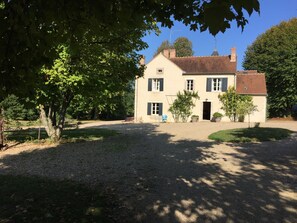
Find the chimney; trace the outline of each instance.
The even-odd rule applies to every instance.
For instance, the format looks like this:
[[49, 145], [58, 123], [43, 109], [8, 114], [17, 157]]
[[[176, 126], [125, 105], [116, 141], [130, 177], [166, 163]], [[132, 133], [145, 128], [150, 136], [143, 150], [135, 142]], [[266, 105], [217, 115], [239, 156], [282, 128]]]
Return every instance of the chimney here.
[[169, 49], [169, 58], [175, 58], [176, 56], [176, 51], [173, 47], [173, 49]]
[[145, 65], [145, 56], [143, 55], [141, 55], [139, 63], [140, 67], [141, 66]]
[[236, 62], [237, 58], [236, 53], [236, 48], [234, 47], [232, 48], [231, 49], [231, 55], [230, 62]]
[[169, 49], [164, 49], [163, 51], [163, 55], [167, 58], [169, 58]]
[[170, 58], [175, 58], [176, 56], [176, 50], [174, 49], [164, 49], [163, 51], [163, 55], [167, 58], [169, 59]]

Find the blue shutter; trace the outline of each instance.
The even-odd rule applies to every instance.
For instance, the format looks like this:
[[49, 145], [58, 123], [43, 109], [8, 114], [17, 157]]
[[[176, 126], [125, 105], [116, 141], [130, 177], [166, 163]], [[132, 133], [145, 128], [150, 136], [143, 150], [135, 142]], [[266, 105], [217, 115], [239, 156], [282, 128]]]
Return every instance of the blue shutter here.
[[225, 92], [227, 91], [228, 81], [228, 79], [226, 78], [222, 78], [222, 91]]
[[150, 77], [148, 80], [148, 91], [152, 91], [152, 79]]
[[151, 103], [148, 103], [147, 108], [147, 115], [151, 115]]
[[163, 114], [163, 104], [161, 103], [159, 103], [159, 115], [162, 116]]
[[211, 90], [212, 78], [207, 78], [206, 89], [207, 92], [211, 92]]
[[164, 83], [163, 78], [161, 78], [159, 79], [160, 83], [160, 91], [163, 91], [163, 87]]

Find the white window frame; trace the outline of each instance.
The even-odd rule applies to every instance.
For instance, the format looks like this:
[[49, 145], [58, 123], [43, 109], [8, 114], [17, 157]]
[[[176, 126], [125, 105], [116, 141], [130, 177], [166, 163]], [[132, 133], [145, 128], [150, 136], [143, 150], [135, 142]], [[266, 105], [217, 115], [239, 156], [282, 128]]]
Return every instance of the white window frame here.
[[160, 79], [156, 78], [153, 78], [152, 81], [152, 91], [157, 92], [161, 91], [160, 90], [160, 87], [161, 83]]
[[151, 115], [159, 115], [160, 109], [160, 103], [151, 103]]
[[186, 82], [186, 90], [189, 91], [194, 91], [194, 80], [192, 79], [187, 79]]
[[212, 78], [211, 88], [212, 92], [221, 92], [222, 90], [222, 78]]
[[157, 74], [163, 74], [164, 72], [164, 68], [157, 68], [156, 71]]

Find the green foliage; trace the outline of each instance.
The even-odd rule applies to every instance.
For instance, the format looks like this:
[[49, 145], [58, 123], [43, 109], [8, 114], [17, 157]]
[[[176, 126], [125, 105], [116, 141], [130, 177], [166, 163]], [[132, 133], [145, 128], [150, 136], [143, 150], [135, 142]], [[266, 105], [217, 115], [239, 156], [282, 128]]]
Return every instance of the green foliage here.
[[166, 49], [173, 49], [173, 47], [176, 51], [176, 56], [181, 57], [188, 56], [192, 56], [194, 53], [192, 49], [192, 43], [188, 38], [184, 37], [180, 37], [179, 39], [178, 37], [172, 45], [168, 40], [163, 41], [155, 53], [154, 56], [156, 56], [161, 52]]
[[293, 131], [291, 131], [287, 129], [277, 128], [261, 128], [257, 127], [259, 128], [252, 128], [236, 129], [224, 130], [213, 133], [207, 137], [210, 139], [222, 142], [256, 142], [269, 141], [273, 141], [283, 139], [289, 137], [292, 132]]
[[170, 49], [174, 48], [174, 46], [170, 44], [171, 43], [167, 40], [165, 40], [165, 42], [164, 40], [158, 48], [154, 55], [154, 57], [156, 56], [164, 50], [166, 49]]
[[177, 99], [175, 99], [173, 103], [170, 107], [169, 110], [172, 114], [175, 121], [178, 122], [181, 120], [182, 122], [186, 122], [191, 115], [192, 113], [192, 109], [195, 105], [193, 99], [199, 99], [198, 92], [196, 92], [184, 91], [183, 93], [179, 92], [177, 94]]
[[223, 116], [224, 115], [218, 112], [216, 112], [213, 114], [213, 118], [222, 118]]
[[8, 120], [20, 120], [25, 118], [26, 113], [26, 109], [25, 109], [23, 104], [21, 104], [18, 97], [14, 95], [8, 95], [4, 100], [0, 102], [0, 110], [2, 110], [2, 113], [5, 119]]
[[163, 0], [143, 1], [128, 1], [124, 0], [110, 1], [103, 0], [89, 1], [78, 1], [56, 0], [47, 1], [41, 0], [30, 1], [30, 5], [26, 2], [17, 0], [1, 1], [0, 14], [0, 56], [1, 72], [0, 95], [6, 95], [10, 92], [27, 93], [32, 91], [39, 77], [38, 72], [42, 66], [51, 64], [57, 56], [56, 47], [71, 39], [70, 47], [72, 51], [76, 51], [82, 41], [86, 41], [88, 45], [96, 44], [103, 46], [114, 52], [122, 51], [128, 44], [130, 48], [136, 43], [145, 44], [140, 40], [147, 31], [156, 30], [156, 23], [160, 22], [161, 26], [171, 27], [174, 20], [182, 22], [189, 26], [191, 30], [209, 31], [213, 35], [226, 30], [234, 19], [239, 27], [243, 28], [247, 22], [243, 12], [247, 11], [250, 16], [254, 12], [259, 12], [259, 1], [219, 1], [215, 0], [205, 1], [176, 0], [170, 1]]
[[269, 113], [270, 117], [281, 117], [290, 115], [292, 106], [297, 103], [297, 24], [297, 18], [294, 18], [286, 22], [283, 22], [278, 25], [271, 28], [257, 38], [252, 45], [247, 48], [244, 59], [243, 66], [246, 69], [255, 69], [261, 72], [265, 72], [268, 94]]
[[[75, 52], [67, 45], [62, 45], [57, 48], [58, 56], [54, 61], [51, 67], [44, 66], [40, 73], [40, 79], [37, 98], [45, 112], [42, 112], [44, 117], [46, 113], [48, 119], [42, 118], [45, 125], [54, 127], [47, 130], [50, 136], [59, 139], [61, 130], [63, 130], [66, 112], [72, 102], [72, 113], [76, 116], [94, 110], [94, 114], [99, 113], [105, 110], [112, 111], [117, 110], [119, 103], [123, 98], [127, 88], [127, 84], [137, 76], [141, 76], [143, 72], [143, 66], [138, 67], [139, 55], [133, 52], [133, 49], [141, 47], [138, 42], [133, 45], [123, 42], [121, 46], [122, 49], [117, 52], [113, 52], [99, 45], [92, 45], [82, 42]], [[54, 130], [57, 132], [52, 134], [50, 129]]]
[[252, 112], [256, 111], [256, 106], [254, 106], [253, 101], [251, 96], [247, 95], [241, 95], [237, 94], [235, 88], [233, 87], [229, 87], [227, 91], [223, 94], [218, 96], [220, 101], [223, 105], [222, 108], [224, 111], [226, 116], [228, 116], [230, 120], [235, 122], [238, 118], [242, 121], [243, 121], [245, 115], [249, 115], [253, 113]]
[[176, 56], [178, 57], [193, 56], [194, 53], [192, 49], [192, 43], [188, 38], [184, 37], [180, 37], [176, 39], [173, 45], [176, 50]]

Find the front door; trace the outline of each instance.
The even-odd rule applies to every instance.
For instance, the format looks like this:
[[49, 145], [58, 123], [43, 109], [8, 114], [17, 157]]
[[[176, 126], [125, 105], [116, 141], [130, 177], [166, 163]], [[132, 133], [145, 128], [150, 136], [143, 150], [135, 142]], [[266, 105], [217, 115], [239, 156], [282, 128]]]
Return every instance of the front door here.
[[210, 120], [211, 112], [211, 102], [203, 102], [203, 120]]

